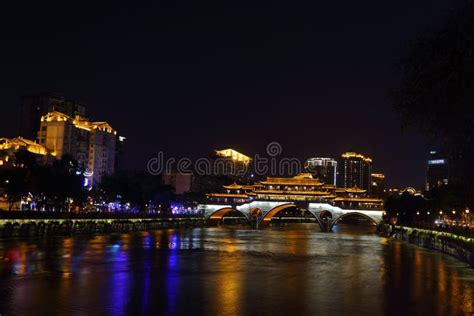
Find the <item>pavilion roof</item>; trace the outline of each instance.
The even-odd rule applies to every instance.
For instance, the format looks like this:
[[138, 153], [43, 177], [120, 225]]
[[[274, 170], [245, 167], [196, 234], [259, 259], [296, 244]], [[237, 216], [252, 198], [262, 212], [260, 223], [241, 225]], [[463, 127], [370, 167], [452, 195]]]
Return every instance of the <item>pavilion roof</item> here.
[[254, 192], [258, 194], [270, 194], [289, 195], [304, 195], [323, 196], [328, 195], [328, 192], [322, 191], [310, 191], [290, 190], [255, 190]]
[[222, 187], [229, 190], [238, 190], [242, 188], [242, 186], [237, 184], [238, 183], [235, 183], [225, 186]]

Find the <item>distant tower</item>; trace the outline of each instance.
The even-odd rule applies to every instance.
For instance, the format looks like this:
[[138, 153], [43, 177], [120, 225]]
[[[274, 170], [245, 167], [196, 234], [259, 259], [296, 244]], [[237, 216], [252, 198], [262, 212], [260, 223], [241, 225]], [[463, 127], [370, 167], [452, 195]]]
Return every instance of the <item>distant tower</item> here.
[[309, 158], [305, 164], [305, 169], [310, 173], [316, 178], [319, 178], [320, 181], [325, 183], [330, 184], [336, 185], [337, 171], [337, 161], [332, 158]]
[[340, 179], [339, 186], [346, 188], [357, 187], [366, 190], [370, 194], [370, 189], [372, 169], [372, 159], [361, 154], [353, 152], [347, 152], [341, 155], [340, 174]]
[[428, 161], [427, 159], [426, 180], [425, 187], [427, 191], [439, 186], [446, 185], [448, 184], [449, 174], [449, 169], [448, 160], [441, 155], [441, 154], [436, 151], [430, 151], [430, 155]]

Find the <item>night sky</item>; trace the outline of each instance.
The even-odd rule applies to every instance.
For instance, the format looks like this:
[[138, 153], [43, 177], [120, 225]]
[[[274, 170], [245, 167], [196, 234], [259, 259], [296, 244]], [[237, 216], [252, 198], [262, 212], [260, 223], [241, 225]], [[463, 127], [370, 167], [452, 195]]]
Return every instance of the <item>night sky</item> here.
[[440, 26], [447, 14], [461, 2], [434, 0], [398, 1], [309, 1], [299, 4], [292, 1], [252, 2], [248, 7], [243, 1], [129, 1], [60, 1], [10, 1], [0, 9], [0, 101], [2, 118], [0, 128], [0, 136], [15, 136], [17, 132], [16, 112], [21, 95], [50, 91], [84, 102], [92, 119], [109, 121], [127, 140], [126, 166], [144, 170], [147, 160], [163, 150], [166, 156], [196, 156], [208, 154], [212, 149], [234, 148], [247, 154], [264, 153], [267, 142], [278, 141], [284, 148], [283, 156], [302, 158], [339, 154], [350, 149], [369, 155], [374, 159], [375, 171], [386, 173], [388, 186], [423, 186], [425, 161], [431, 143], [414, 131], [401, 131], [398, 116], [391, 106], [387, 92], [398, 84], [395, 64], [409, 41], [429, 28]]

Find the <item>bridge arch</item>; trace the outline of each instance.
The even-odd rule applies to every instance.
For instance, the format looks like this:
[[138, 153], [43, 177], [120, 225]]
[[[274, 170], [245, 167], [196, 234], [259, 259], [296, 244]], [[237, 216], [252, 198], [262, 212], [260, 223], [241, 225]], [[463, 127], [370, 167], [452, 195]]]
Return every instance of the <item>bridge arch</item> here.
[[329, 231], [331, 231], [334, 225], [342, 219], [346, 217], [352, 216], [356, 216], [364, 218], [368, 220], [375, 226], [379, 223], [375, 220], [375, 219], [368, 215], [361, 212], [355, 212], [357, 211], [353, 212], [348, 212], [340, 215], [333, 220], [329, 228]]
[[306, 211], [310, 213], [317, 221], [319, 226], [320, 226], [321, 231], [325, 231], [324, 230], [325, 225], [322, 222], [320, 217], [316, 214], [311, 211], [312, 210], [306, 209]]
[[[272, 218], [280, 212], [288, 208], [297, 207], [294, 203], [286, 203], [277, 206], [268, 211], [261, 220], [261, 223], [265, 224], [269, 224]], [[321, 230], [324, 230], [324, 226], [321, 220], [317, 214], [308, 209], [303, 210], [311, 214], [316, 220]]]
[[275, 215], [281, 211], [288, 208], [296, 207], [297, 206], [293, 203], [286, 203], [277, 206], [271, 209], [265, 214], [261, 220], [262, 223], [268, 224]]
[[244, 217], [248, 222], [248, 218], [246, 214], [240, 211], [230, 207], [225, 207], [215, 211], [209, 215], [208, 220], [214, 221], [219, 220], [220, 220], [227, 214], [231, 212], [237, 212], [243, 215], [243, 219]]

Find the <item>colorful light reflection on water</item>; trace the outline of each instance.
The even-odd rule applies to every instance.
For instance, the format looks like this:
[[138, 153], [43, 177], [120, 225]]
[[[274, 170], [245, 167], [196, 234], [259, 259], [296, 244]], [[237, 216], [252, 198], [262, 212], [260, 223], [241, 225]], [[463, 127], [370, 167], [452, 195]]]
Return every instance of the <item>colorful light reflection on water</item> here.
[[106, 236], [53, 238], [37, 240], [0, 241], [0, 313], [9, 315], [60, 314], [78, 313], [107, 315], [148, 314], [182, 315], [187, 314], [223, 315], [297, 314], [301, 315], [324, 314], [443, 314], [448, 315], [473, 313], [474, 272], [455, 259], [414, 246], [378, 237], [372, 234], [338, 227], [337, 234], [321, 234], [311, 225], [295, 225], [288, 228], [260, 230], [217, 228], [175, 229]]

